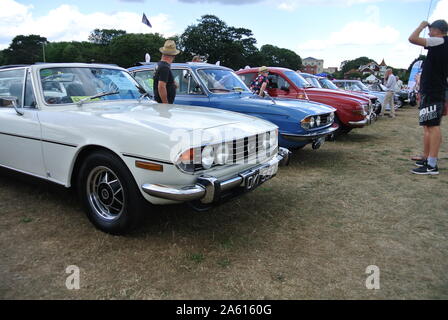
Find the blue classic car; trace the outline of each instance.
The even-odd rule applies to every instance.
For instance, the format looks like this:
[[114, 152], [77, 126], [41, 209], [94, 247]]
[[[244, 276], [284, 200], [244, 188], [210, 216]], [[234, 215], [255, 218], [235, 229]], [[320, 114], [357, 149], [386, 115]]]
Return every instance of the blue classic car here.
[[[203, 63], [173, 63], [171, 67], [177, 85], [176, 104], [210, 107], [247, 114], [267, 120], [279, 126], [279, 146], [294, 149], [302, 148], [311, 142], [313, 149], [318, 149], [324, 141], [326, 136], [330, 135], [337, 130], [337, 126], [334, 122], [334, 113], [335, 109], [329, 106], [311, 102], [286, 99], [275, 99], [268, 97], [263, 98], [252, 94], [242, 80], [230, 69], [225, 67]], [[153, 81], [155, 62], [127, 69], [148, 93], [153, 93]]]

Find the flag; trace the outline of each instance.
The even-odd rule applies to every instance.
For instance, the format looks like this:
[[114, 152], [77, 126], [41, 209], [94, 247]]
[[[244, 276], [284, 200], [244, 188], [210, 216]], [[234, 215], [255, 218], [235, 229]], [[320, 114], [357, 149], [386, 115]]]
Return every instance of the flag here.
[[411, 69], [410, 75], [408, 83], [408, 87], [412, 89], [414, 89], [414, 88], [416, 84], [416, 75], [421, 72], [422, 64], [423, 61], [421, 60], [417, 60], [413, 65]]
[[145, 14], [146, 13], [143, 13], [142, 22], [143, 23], [148, 26], [152, 28], [152, 26], [148, 19], [147, 18]]

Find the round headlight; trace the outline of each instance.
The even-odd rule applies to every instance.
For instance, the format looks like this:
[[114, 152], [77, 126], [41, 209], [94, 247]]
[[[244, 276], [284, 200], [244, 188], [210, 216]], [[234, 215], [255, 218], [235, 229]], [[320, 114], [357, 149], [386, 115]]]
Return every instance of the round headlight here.
[[321, 117], [319, 116], [317, 116], [315, 122], [316, 122], [316, 126], [320, 126], [321, 122]]
[[213, 165], [214, 159], [214, 150], [212, 146], [207, 146], [203, 148], [202, 153], [202, 165], [204, 169], [209, 169]]
[[216, 163], [220, 164], [221, 165], [226, 164], [228, 160], [230, 155], [229, 148], [227, 144], [222, 144], [218, 146], [215, 153]]
[[309, 124], [310, 122], [310, 128], [313, 128], [315, 125], [315, 121], [314, 117], [311, 117], [310, 120]]

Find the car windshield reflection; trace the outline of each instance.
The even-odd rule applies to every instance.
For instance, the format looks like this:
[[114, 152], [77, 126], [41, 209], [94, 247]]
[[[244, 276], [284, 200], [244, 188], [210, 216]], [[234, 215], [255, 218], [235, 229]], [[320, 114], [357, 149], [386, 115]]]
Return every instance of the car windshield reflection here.
[[297, 87], [302, 88], [312, 87], [303, 77], [295, 72], [291, 71], [285, 71], [284, 73]]
[[327, 79], [321, 79], [320, 81], [322, 85], [322, 87], [329, 89], [338, 90], [339, 88], [331, 81]]
[[199, 77], [210, 92], [217, 93], [242, 92], [250, 92], [245, 84], [237, 75], [232, 72], [228, 70], [212, 69], [202, 69], [197, 71]]
[[[44, 99], [47, 104], [65, 104], [78, 103], [81, 101], [86, 101], [93, 97], [90, 101], [109, 100], [137, 99], [141, 97], [144, 92], [130, 75], [123, 71], [115, 69], [99, 68], [78, 67], [60, 68], [57, 67], [53, 68], [47, 68], [40, 70], [40, 75]], [[112, 92], [115, 94], [110, 94], [104, 95], [105, 92]]]

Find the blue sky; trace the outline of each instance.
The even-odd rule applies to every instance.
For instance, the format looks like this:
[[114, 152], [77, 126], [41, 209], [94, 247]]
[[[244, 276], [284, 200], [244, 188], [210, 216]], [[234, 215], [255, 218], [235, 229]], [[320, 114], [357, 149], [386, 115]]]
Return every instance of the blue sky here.
[[[380, 62], [384, 57], [386, 63], [395, 67], [407, 68], [414, 58], [420, 53], [421, 49], [409, 44], [407, 38], [422, 20], [426, 19], [431, 0], [253, 0], [119, 0], [97, 1], [79, 0], [75, 1], [63, 0], [0, 0], [0, 49], [6, 48], [16, 34], [38, 34], [46, 37], [50, 41], [87, 40], [88, 33], [95, 28], [112, 28], [123, 29], [129, 32], [158, 32], [168, 36], [182, 33], [187, 26], [196, 23], [200, 16], [206, 14], [214, 14], [229, 25], [251, 29], [259, 45], [270, 44], [296, 51], [303, 59], [309, 56], [324, 59], [324, 67], [339, 67], [341, 61], [362, 56], [367, 56]], [[448, 19], [448, 0], [433, 0], [429, 20], [440, 18]], [[144, 11], [153, 25], [152, 30], [140, 22]]]

